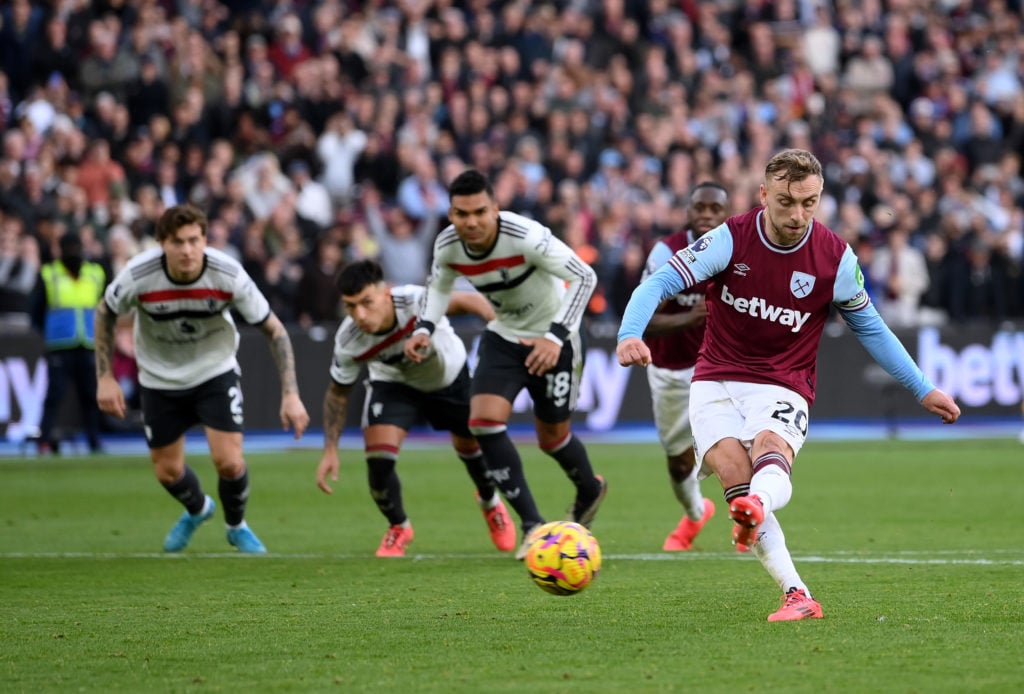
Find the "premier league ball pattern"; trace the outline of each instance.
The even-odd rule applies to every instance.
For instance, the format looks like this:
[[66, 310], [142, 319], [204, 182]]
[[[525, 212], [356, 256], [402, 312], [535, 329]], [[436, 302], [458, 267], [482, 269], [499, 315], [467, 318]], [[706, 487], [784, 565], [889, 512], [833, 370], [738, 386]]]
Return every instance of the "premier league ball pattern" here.
[[531, 543], [524, 561], [531, 579], [544, 591], [557, 595], [572, 595], [580, 592], [590, 584], [601, 568], [601, 552], [597, 540], [589, 530], [583, 526], [569, 521], [556, 521], [540, 526], [531, 533]]

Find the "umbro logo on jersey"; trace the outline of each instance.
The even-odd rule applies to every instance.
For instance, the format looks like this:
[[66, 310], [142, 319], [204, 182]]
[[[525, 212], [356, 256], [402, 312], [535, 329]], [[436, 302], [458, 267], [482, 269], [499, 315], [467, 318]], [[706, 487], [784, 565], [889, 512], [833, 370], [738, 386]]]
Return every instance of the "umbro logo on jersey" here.
[[797, 333], [811, 316], [811, 312], [803, 312], [771, 305], [766, 302], [763, 298], [755, 297], [749, 299], [733, 296], [729, 291], [727, 285], [723, 284], [721, 295], [723, 303], [733, 307], [736, 311], [786, 326], [791, 326], [791, 332]]
[[751, 268], [744, 263], [737, 263], [733, 265], [734, 269], [734, 274], [745, 277]]

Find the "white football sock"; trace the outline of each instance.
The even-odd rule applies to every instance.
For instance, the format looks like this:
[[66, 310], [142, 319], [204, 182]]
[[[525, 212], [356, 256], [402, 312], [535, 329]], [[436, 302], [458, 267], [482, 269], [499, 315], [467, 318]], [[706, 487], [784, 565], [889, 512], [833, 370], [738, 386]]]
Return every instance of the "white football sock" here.
[[211, 507], [213, 503], [212, 499], [208, 495], [204, 497], [204, 503], [202, 508], [198, 516], [209, 512]]
[[698, 477], [698, 470], [695, 466], [688, 477], [680, 482], [672, 481], [672, 488], [675, 495], [685, 510], [688, 517], [694, 521], [699, 521], [704, 515], [704, 505]]
[[755, 494], [761, 499], [764, 506], [766, 516], [785, 507], [791, 498], [792, 494], [792, 482], [789, 474], [776, 465], [767, 465], [753, 475], [750, 485], [750, 493]]
[[751, 546], [751, 550], [785, 594], [792, 587], [805, 590], [810, 595], [806, 585], [802, 581], [794, 565], [785, 542], [785, 537], [781, 527], [774, 514], [768, 514], [759, 528], [759, 539]]
[[480, 498], [478, 502], [481, 508], [485, 510], [490, 510], [494, 508], [499, 504], [500, 498], [497, 491], [495, 491], [490, 499], [486, 499]]

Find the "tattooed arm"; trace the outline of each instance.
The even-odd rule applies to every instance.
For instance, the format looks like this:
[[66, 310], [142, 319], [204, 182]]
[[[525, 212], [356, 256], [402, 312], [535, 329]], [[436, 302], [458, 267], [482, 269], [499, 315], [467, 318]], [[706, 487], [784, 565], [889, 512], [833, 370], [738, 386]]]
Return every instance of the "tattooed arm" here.
[[331, 380], [324, 397], [323, 410], [324, 445], [322, 455], [317, 472], [317, 486], [326, 493], [331, 494], [333, 490], [327, 481], [328, 475], [332, 481], [337, 481], [340, 461], [338, 454], [338, 442], [346, 421], [348, 399], [353, 386], [343, 385]]
[[296, 439], [300, 439], [309, 423], [309, 416], [299, 396], [294, 354], [288, 333], [276, 314], [272, 313], [259, 327], [266, 336], [279, 373], [282, 389], [282, 398], [280, 415], [283, 428], [287, 429], [290, 425], [294, 430]]
[[116, 317], [106, 304], [105, 300], [100, 300], [94, 314], [94, 337], [97, 385], [97, 403], [101, 411], [123, 419], [127, 411], [123, 392], [113, 373], [112, 367], [114, 336]]
[[278, 370], [282, 387], [282, 395], [293, 393], [297, 395], [298, 391], [294, 354], [288, 333], [276, 314], [271, 313], [268, 318], [258, 326], [266, 336], [270, 344], [270, 348]]

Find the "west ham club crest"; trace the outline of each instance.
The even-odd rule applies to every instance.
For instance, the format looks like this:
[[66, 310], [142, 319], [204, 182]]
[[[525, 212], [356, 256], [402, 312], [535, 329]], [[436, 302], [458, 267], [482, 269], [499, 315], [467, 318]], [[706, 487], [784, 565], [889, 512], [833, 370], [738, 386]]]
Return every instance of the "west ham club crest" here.
[[813, 289], [815, 282], [815, 277], [799, 271], [794, 271], [791, 276], [790, 289], [793, 295], [799, 298], [804, 298], [810, 294]]

